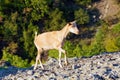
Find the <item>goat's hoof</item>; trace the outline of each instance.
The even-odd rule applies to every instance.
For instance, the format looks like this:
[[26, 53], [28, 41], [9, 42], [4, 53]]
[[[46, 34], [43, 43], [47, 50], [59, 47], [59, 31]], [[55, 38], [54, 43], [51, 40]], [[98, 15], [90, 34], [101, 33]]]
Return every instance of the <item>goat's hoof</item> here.
[[41, 68], [44, 69], [43, 65], [41, 65]]
[[67, 62], [65, 62], [65, 66], [66, 66], [70, 63]]
[[43, 69], [44, 71], [44, 67], [40, 67]]
[[64, 67], [60, 64], [59, 63], [60, 68], [62, 68]]
[[36, 67], [34, 67], [34, 70], [36, 70]]
[[61, 68], [63, 68], [62, 64], [60, 67]]
[[67, 64], [69, 63], [65, 63], [65, 66], [69, 65]]

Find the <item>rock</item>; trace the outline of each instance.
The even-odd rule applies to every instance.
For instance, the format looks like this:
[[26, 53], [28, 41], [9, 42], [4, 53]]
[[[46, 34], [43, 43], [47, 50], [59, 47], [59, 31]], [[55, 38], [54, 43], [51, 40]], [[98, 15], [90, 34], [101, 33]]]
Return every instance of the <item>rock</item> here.
[[23, 78], [22, 77], [18, 77], [17, 80], [23, 80]]
[[109, 74], [109, 78], [115, 80], [117, 80], [119, 77], [116, 71], [113, 71]]
[[[117, 58], [120, 58], [120, 52], [118, 53], [109, 53], [97, 55], [90, 58], [75, 58], [77, 57], [72, 58], [68, 58], [69, 64], [67, 66], [63, 66], [63, 68], [60, 68], [58, 62], [58, 60], [53, 58], [49, 58], [49, 60], [45, 63], [44, 64], [45, 69], [44, 70], [39, 67], [35, 70], [33, 70], [33, 67], [29, 68], [19, 68], [11, 66], [10, 66], [7, 68], [2, 68], [0, 71], [0, 80], [19, 80], [17, 79], [26, 80], [26, 79], [33, 80], [119, 80], [120, 78], [120, 59]], [[64, 57], [61, 62], [63, 65], [64, 63]]]
[[74, 75], [70, 76], [68, 80], [80, 80], [80, 76], [73, 74]]
[[52, 63], [59, 62], [54, 58], [50, 58], [50, 56], [47, 62], [48, 63]]
[[112, 69], [107, 67], [105, 73], [104, 71], [104, 75], [107, 75], [105, 76], [109, 75], [109, 74], [112, 70]]
[[113, 66], [119, 66], [119, 64], [115, 64], [117, 63], [113, 64]]
[[105, 80], [103, 77], [97, 74], [92, 75], [94, 76], [94, 80]]
[[31, 70], [30, 70], [26, 72], [28, 73], [26, 74], [33, 75], [34, 72]]
[[72, 69], [75, 69], [80, 68], [80, 65], [78, 64], [73, 64], [72, 67]]
[[12, 65], [7, 61], [3, 60], [1, 60], [0, 63], [0, 67], [3, 67], [8, 66], [8, 67]]
[[50, 78], [48, 79], [50, 80], [58, 80], [56, 78], [52, 77]]

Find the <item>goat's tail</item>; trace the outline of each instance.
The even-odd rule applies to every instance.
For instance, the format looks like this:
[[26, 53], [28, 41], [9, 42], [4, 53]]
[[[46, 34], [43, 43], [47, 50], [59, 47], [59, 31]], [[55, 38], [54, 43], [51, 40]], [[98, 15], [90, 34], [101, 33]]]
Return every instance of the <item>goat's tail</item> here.
[[37, 36], [37, 31], [35, 31], [35, 40]]

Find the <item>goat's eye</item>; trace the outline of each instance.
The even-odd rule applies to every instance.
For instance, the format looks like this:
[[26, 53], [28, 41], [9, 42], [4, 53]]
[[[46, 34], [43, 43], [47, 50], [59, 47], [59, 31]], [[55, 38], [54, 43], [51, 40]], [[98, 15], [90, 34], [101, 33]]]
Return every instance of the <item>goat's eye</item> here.
[[69, 25], [72, 25], [71, 21], [70, 23], [69, 21]]

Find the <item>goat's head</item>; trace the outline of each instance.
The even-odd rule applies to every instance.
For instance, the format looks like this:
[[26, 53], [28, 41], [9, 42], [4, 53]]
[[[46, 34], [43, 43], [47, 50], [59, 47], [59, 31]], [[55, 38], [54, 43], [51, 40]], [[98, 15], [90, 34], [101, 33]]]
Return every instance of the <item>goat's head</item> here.
[[70, 32], [75, 34], [79, 34], [79, 31], [77, 27], [76, 21], [72, 21], [74, 22], [70, 22], [68, 23], [69, 27], [69, 30]]

